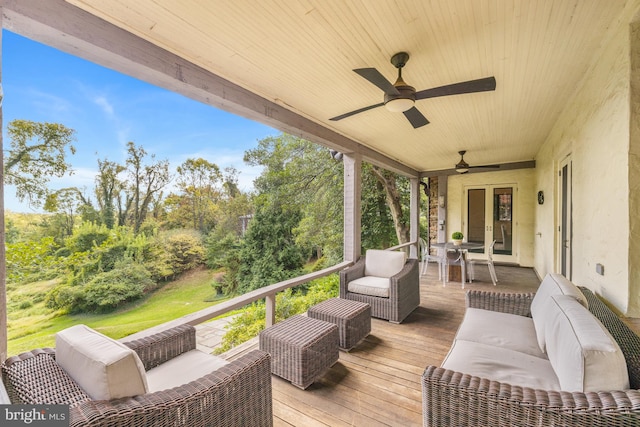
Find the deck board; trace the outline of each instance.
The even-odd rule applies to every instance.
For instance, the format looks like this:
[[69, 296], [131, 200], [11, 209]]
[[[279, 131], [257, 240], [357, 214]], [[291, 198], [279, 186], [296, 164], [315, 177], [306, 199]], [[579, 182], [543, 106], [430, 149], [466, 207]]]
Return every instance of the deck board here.
[[[436, 268], [431, 268], [427, 275], [421, 277], [421, 305], [400, 325], [377, 319], [372, 319], [372, 333], [350, 352], [340, 352], [340, 359], [325, 375], [306, 390], [299, 389], [281, 378], [273, 376], [274, 425], [282, 426], [422, 426], [421, 386], [420, 378], [427, 365], [440, 365], [447, 353], [464, 313], [465, 305], [465, 291], [471, 289], [494, 290], [500, 292], [531, 292], [537, 289], [539, 280], [531, 268], [496, 266], [499, 280], [497, 288], [492, 285], [488, 272], [477, 269], [475, 282], [467, 285], [465, 290], [461, 289], [460, 283], [449, 283], [445, 288], [437, 279]], [[257, 347], [257, 340], [235, 353], [233, 357]]]

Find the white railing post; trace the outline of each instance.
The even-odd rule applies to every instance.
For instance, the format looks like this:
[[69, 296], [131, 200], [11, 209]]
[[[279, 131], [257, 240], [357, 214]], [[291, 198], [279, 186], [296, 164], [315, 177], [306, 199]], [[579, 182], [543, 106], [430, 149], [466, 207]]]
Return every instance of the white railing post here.
[[353, 262], [357, 261], [361, 253], [361, 173], [362, 159], [360, 154], [353, 153], [351, 154], [344, 154], [343, 158], [344, 178], [344, 195], [343, 200], [344, 220], [343, 243], [343, 260]]
[[[410, 242], [418, 242], [420, 229], [419, 223], [420, 211], [420, 182], [419, 178], [410, 178]], [[419, 249], [418, 251], [419, 245], [410, 246], [410, 258], [420, 258]]]
[[265, 323], [266, 321], [265, 327], [267, 328], [271, 326], [275, 323], [275, 314], [276, 298], [276, 294], [275, 293], [265, 296], [265, 307], [266, 311], [265, 318]]

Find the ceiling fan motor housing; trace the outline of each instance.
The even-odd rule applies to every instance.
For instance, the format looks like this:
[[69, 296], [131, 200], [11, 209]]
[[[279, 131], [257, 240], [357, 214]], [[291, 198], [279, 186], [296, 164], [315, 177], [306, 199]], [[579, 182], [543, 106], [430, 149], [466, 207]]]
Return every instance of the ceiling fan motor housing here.
[[384, 100], [385, 104], [392, 100], [399, 99], [409, 99], [415, 102], [416, 98], [416, 92], [414, 87], [407, 85], [399, 85], [394, 87], [400, 92], [397, 94], [393, 94], [385, 93]]

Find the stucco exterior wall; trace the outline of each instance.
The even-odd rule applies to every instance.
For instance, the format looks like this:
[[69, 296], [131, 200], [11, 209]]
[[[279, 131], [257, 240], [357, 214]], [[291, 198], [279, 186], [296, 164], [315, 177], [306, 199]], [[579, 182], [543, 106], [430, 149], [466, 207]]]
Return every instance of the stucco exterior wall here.
[[534, 267], [534, 227], [535, 219], [534, 215], [537, 191], [535, 187], [535, 169], [516, 170], [500, 171], [449, 176], [448, 185], [446, 235], [448, 241], [452, 232], [465, 230], [464, 218], [465, 200], [465, 187], [484, 184], [499, 185], [515, 184], [517, 188], [517, 193], [514, 198], [514, 225], [513, 248], [516, 263], [524, 267]]
[[[558, 165], [567, 155], [571, 157], [573, 167], [572, 190], [573, 231], [572, 282], [587, 287], [601, 295], [622, 312], [629, 314], [629, 261], [629, 131], [630, 109], [629, 105], [630, 49], [629, 22], [621, 22], [612, 32], [611, 36], [596, 55], [589, 71], [582, 79], [574, 96], [570, 99], [536, 158], [537, 188], [545, 192], [549, 202], [535, 208], [535, 229], [542, 237], [535, 240], [535, 268], [540, 276], [559, 270], [558, 261]], [[604, 264], [604, 276], [596, 272], [596, 263]]]

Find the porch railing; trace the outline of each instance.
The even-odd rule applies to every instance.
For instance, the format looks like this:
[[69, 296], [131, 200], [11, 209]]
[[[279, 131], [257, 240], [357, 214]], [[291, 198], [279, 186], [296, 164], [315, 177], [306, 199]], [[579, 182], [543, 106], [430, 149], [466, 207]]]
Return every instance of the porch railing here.
[[[261, 288], [255, 290], [221, 303], [181, 317], [177, 319], [164, 323], [128, 336], [122, 339], [128, 341], [144, 337], [180, 325], [188, 324], [194, 326], [225, 314], [231, 311], [245, 306], [261, 299], [265, 299], [266, 317], [266, 327], [273, 325], [275, 321], [276, 294], [285, 290], [316, 279], [330, 275], [352, 265], [352, 261], [345, 261], [327, 268], [283, 281]], [[412, 246], [417, 246], [417, 242], [409, 242], [386, 249], [389, 250], [396, 250]]]
[[186, 315], [179, 318], [156, 326], [123, 338], [128, 341], [146, 336], [180, 325], [196, 325], [202, 323], [259, 300], [265, 299], [266, 311], [266, 327], [272, 326], [275, 321], [275, 308], [276, 294], [287, 289], [337, 272], [353, 264], [351, 261], [345, 261], [327, 268], [280, 282], [266, 287], [260, 288], [216, 305]]

